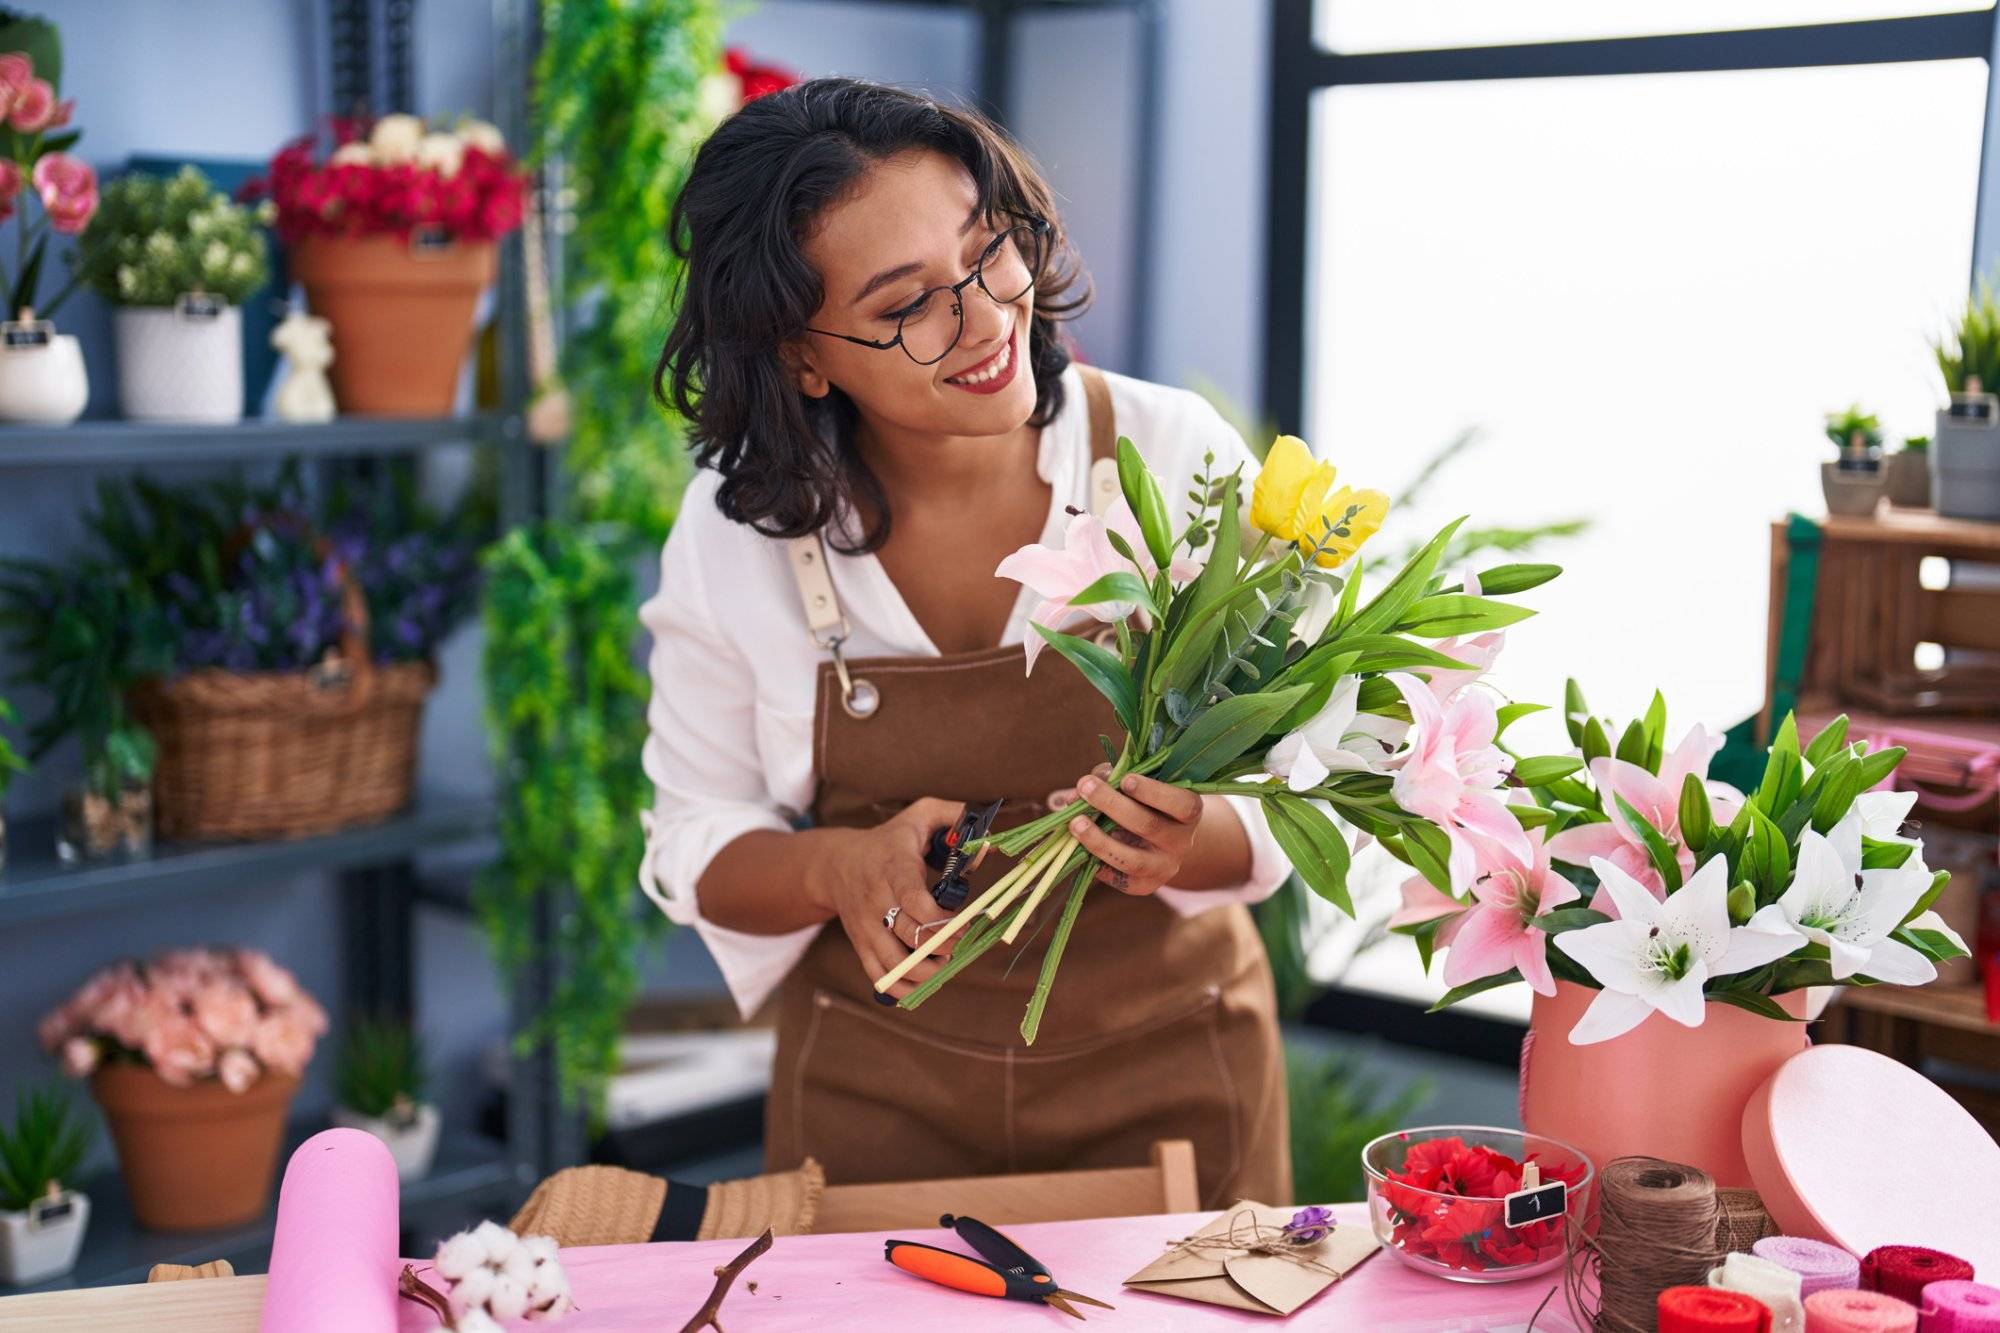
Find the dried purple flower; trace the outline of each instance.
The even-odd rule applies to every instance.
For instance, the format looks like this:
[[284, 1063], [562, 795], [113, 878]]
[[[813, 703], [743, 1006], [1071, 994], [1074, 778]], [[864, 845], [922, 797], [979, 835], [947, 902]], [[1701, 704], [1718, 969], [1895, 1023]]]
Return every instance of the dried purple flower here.
[[1308, 1206], [1297, 1211], [1286, 1224], [1281, 1233], [1286, 1240], [1299, 1245], [1312, 1244], [1324, 1239], [1331, 1233], [1337, 1224], [1330, 1210], [1321, 1206]]

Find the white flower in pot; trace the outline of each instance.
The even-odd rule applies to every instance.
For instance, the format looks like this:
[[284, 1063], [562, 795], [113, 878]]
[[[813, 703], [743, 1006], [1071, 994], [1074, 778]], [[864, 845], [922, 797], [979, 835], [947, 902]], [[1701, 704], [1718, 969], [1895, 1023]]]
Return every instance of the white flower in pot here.
[[[75, 235], [85, 230], [99, 204], [97, 177], [89, 164], [70, 152], [80, 133], [63, 131], [71, 119], [74, 102], [59, 100], [50, 81], [37, 77], [30, 56], [20, 52], [0, 53], [0, 122], [7, 130], [8, 153], [0, 157], [0, 222], [16, 215], [23, 261], [12, 273], [0, 264], [0, 284], [7, 296], [0, 326], [0, 420], [66, 426], [80, 415], [88, 399], [88, 378], [78, 339], [58, 331], [50, 319], [77, 286], [76, 276], [56, 284], [46, 301], [38, 300], [52, 234]], [[36, 217], [21, 202], [30, 196], [40, 204]]]
[[75, 1116], [68, 1095], [59, 1087], [21, 1091], [12, 1128], [0, 1127], [0, 1285], [27, 1285], [67, 1273], [75, 1266], [88, 1224], [90, 1205], [88, 1196], [63, 1184], [82, 1162], [91, 1137], [87, 1124]]
[[269, 203], [254, 209], [235, 204], [194, 168], [186, 167], [169, 180], [136, 172], [113, 183], [104, 191], [103, 206], [80, 238], [80, 273], [115, 309], [121, 409], [129, 419], [229, 424], [241, 418], [244, 402], [241, 302], [264, 285], [269, 271], [266, 244], [260, 224], [270, 217]]
[[336, 1104], [331, 1117], [334, 1126], [364, 1130], [387, 1144], [402, 1181], [422, 1179], [430, 1170], [439, 1138], [439, 1114], [435, 1106], [422, 1100], [427, 1074], [421, 1043], [406, 1024], [388, 1020], [357, 1019], [343, 1044], [336, 1068]]

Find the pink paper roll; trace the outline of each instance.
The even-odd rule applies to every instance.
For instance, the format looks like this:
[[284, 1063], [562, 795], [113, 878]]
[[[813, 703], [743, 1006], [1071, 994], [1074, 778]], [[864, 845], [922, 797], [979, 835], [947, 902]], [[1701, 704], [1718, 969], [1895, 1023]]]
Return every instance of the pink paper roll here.
[[1758, 1257], [1775, 1262], [1801, 1275], [1802, 1298], [1823, 1290], [1852, 1290], [1858, 1287], [1860, 1266], [1856, 1256], [1831, 1244], [1803, 1237], [1787, 1236], [1771, 1236], [1754, 1241], [1751, 1252]]
[[1916, 1333], [1918, 1316], [1916, 1308], [1903, 1301], [1877, 1292], [1830, 1290], [1816, 1293], [1805, 1301], [1806, 1333]]
[[1924, 1289], [1920, 1328], [1923, 1333], [2000, 1333], [2000, 1290], [1976, 1281], [1947, 1280], [1930, 1284]]
[[280, 1192], [269, 1276], [259, 1333], [396, 1333], [398, 1318], [399, 1193], [396, 1166], [385, 1144], [373, 1136], [355, 1129], [330, 1129], [313, 1136], [297, 1149], [287, 1165]]

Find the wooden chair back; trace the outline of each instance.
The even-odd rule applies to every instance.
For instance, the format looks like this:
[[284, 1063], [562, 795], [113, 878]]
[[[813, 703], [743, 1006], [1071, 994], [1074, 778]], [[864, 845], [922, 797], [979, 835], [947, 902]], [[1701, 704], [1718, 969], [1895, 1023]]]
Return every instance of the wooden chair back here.
[[965, 1214], [995, 1225], [1198, 1211], [1200, 1207], [1193, 1145], [1187, 1140], [1155, 1141], [1148, 1164], [1130, 1167], [868, 1184], [825, 1186], [813, 1224], [814, 1233], [859, 1232], [907, 1228], [934, 1228], [943, 1213]]

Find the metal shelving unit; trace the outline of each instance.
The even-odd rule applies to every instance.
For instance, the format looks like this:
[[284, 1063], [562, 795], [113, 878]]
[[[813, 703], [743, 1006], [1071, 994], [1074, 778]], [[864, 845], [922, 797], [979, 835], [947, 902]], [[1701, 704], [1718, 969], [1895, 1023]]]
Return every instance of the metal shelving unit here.
[[[470, 910], [462, 863], [491, 854], [498, 802], [487, 796], [420, 791], [408, 810], [382, 823], [321, 836], [283, 841], [158, 845], [146, 855], [67, 863], [56, 856], [54, 820], [25, 820], [12, 825], [7, 866], [0, 873], [0, 931], [84, 929], [101, 913], [144, 906], [193, 904], [207, 896], [316, 871], [335, 875], [342, 987], [329, 1009], [414, 1016], [417, 967], [415, 917], [419, 907], [463, 916]], [[518, 234], [503, 242], [497, 296], [501, 401], [497, 410], [441, 419], [342, 418], [312, 426], [259, 419], [218, 427], [93, 420], [58, 428], [0, 426], [0, 486], [30, 488], [52, 473], [198, 462], [247, 464], [303, 457], [328, 468], [449, 449], [493, 450], [498, 464], [500, 523], [510, 528], [548, 512], [547, 457], [526, 437], [525, 307]], [[402, 1187], [404, 1229], [422, 1233], [428, 1217], [476, 1205], [487, 1215], [504, 1215], [552, 1164], [553, 1128], [566, 1123], [548, 1058], [517, 1058], [506, 1097], [504, 1144], [467, 1125], [446, 1124], [432, 1173]], [[264, 1265], [274, 1224], [275, 1194], [259, 1219], [219, 1231], [172, 1236], [139, 1228], [115, 1172], [84, 1183], [94, 1208], [82, 1258], [74, 1272], [32, 1290], [143, 1281], [151, 1264], [227, 1258], [254, 1271]], [[323, 29], [320, 51], [344, 76], [331, 84], [349, 114], [360, 107], [407, 109], [411, 96], [409, 6], [389, 0], [330, 0], [314, 14]], [[494, 57], [495, 119], [512, 142], [522, 142], [536, 6], [533, 0], [493, 0], [497, 41]], [[508, 1026], [518, 1032], [553, 982], [529, 975]], [[446, 875], [428, 878], [418, 873], [417, 854], [454, 853]], [[300, 1120], [291, 1127], [294, 1145], [324, 1125]], [[369, 53], [377, 48], [391, 57], [386, 70]]]

